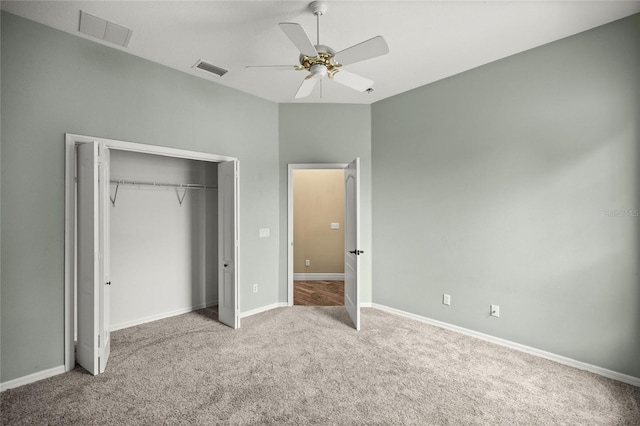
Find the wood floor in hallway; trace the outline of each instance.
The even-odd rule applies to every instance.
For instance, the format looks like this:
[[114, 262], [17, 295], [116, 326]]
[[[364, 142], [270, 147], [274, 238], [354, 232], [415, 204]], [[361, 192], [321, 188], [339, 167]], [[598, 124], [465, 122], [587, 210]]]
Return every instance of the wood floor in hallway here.
[[344, 281], [323, 281], [317, 280], [315, 281], [294, 281], [294, 305], [319, 306], [344, 306]]

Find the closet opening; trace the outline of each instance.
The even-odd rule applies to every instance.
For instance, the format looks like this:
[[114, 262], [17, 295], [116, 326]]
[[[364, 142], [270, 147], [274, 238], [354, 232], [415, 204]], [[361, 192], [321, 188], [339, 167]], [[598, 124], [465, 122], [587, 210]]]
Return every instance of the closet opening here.
[[111, 285], [110, 322], [112, 331], [207, 307], [218, 306], [218, 264], [207, 259], [218, 259], [217, 163], [111, 149], [110, 165], [110, 276]]
[[66, 138], [67, 147], [65, 265], [65, 366], [68, 371], [74, 368], [76, 361], [93, 375], [105, 371], [110, 351], [110, 332], [207, 307], [218, 306], [218, 320], [233, 328], [239, 328], [238, 271], [238, 161], [232, 157], [68, 134]]

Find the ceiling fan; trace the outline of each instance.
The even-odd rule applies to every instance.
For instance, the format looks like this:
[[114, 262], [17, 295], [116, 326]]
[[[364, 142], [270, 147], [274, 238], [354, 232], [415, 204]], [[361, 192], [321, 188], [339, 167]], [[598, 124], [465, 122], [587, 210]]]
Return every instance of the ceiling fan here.
[[246, 68], [283, 68], [301, 71], [305, 70], [309, 73], [302, 82], [295, 94], [295, 98], [302, 98], [310, 95], [317, 82], [322, 85], [322, 79], [326, 77], [343, 85], [361, 92], [372, 91], [374, 81], [344, 70], [343, 66], [380, 56], [389, 53], [389, 47], [382, 36], [375, 37], [337, 52], [328, 46], [320, 44], [320, 17], [326, 13], [328, 4], [324, 1], [315, 1], [308, 5], [317, 19], [317, 43], [314, 45], [300, 24], [287, 22], [280, 23], [279, 27], [300, 52], [299, 65], [274, 65], [250, 66]]

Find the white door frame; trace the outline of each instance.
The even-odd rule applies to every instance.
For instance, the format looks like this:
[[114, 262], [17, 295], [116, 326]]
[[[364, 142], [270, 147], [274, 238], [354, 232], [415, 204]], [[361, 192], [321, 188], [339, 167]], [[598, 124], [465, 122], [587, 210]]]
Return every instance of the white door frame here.
[[[75, 365], [75, 353], [74, 349], [75, 325], [74, 311], [75, 305], [74, 285], [76, 272], [76, 200], [75, 187], [76, 165], [76, 145], [89, 142], [100, 142], [105, 144], [107, 148], [113, 149], [188, 159], [212, 162], [216, 163], [237, 160], [237, 158], [226, 156], [152, 145], [129, 142], [67, 133], [65, 137], [65, 281], [64, 311], [65, 321], [64, 327], [65, 345], [65, 371], [71, 371]], [[239, 219], [237, 225], [239, 230]], [[239, 276], [236, 282], [239, 283]]]
[[288, 212], [287, 216], [288, 226], [288, 240], [287, 282], [288, 290], [287, 300], [288, 306], [293, 306], [294, 301], [293, 286], [294, 278], [293, 268], [294, 250], [293, 243], [294, 239], [293, 224], [293, 174], [294, 170], [303, 169], [317, 170], [334, 169], [345, 169], [348, 165], [348, 163], [305, 163], [301, 164], [288, 164]]

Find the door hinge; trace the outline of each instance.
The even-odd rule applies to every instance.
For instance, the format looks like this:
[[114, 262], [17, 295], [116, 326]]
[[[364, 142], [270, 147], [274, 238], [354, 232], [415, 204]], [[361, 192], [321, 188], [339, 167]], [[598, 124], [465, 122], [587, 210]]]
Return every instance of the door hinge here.
[[100, 335], [98, 335], [98, 348], [100, 348], [101, 344], [100, 346], [101, 338], [100, 340]]

